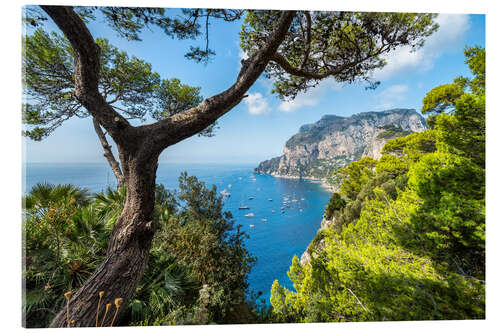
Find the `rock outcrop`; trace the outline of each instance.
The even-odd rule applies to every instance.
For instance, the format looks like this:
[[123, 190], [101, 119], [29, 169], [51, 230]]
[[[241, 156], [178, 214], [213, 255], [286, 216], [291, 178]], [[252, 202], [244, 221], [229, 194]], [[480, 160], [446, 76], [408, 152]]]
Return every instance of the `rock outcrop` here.
[[325, 115], [316, 123], [302, 126], [299, 131], [286, 142], [282, 155], [260, 163], [258, 167], [254, 169], [254, 173], [268, 174], [278, 177], [283, 177], [327, 180], [334, 170], [347, 166], [351, 162], [367, 155], [376, 159], [380, 158], [382, 148], [389, 139], [399, 136], [407, 135], [412, 132], [419, 132], [426, 129], [425, 119], [413, 109], [394, 109], [385, 111], [360, 113], [349, 117], [342, 117], [334, 115]]
[[306, 250], [305, 250], [300, 258], [300, 264], [304, 265], [310, 262], [311, 256], [314, 253], [318, 253], [322, 251], [325, 247], [325, 243], [323, 231], [325, 230], [335, 223], [335, 218], [329, 219], [323, 218], [320, 229], [318, 230], [316, 235], [312, 242], [311, 242]]
[[[302, 126], [299, 131], [286, 142], [282, 155], [262, 162], [254, 169], [254, 173], [268, 174], [278, 177], [313, 179], [320, 179], [328, 184], [328, 180], [333, 183], [331, 176], [333, 171], [346, 166], [350, 163], [366, 156], [379, 160], [383, 146], [388, 140], [400, 136], [404, 136], [414, 132], [420, 132], [426, 129], [425, 119], [413, 109], [394, 109], [380, 112], [368, 112], [356, 114], [350, 117], [342, 117], [334, 115], [325, 115], [316, 123]], [[301, 264], [306, 265], [315, 254], [321, 252], [325, 245], [324, 234], [325, 230], [335, 223], [334, 219], [328, 221], [324, 218], [316, 235], [300, 259]], [[331, 186], [331, 190], [337, 190], [335, 186]]]

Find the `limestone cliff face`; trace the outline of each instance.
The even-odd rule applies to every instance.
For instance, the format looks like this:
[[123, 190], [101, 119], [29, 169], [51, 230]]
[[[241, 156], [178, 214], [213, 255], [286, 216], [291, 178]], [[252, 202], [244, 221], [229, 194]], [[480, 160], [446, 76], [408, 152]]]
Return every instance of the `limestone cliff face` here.
[[282, 155], [260, 163], [254, 172], [281, 177], [324, 179], [335, 170], [346, 166], [351, 162], [367, 155], [376, 159], [381, 157], [381, 151], [386, 142], [391, 138], [425, 130], [426, 126], [424, 118], [413, 109], [394, 109], [380, 112], [368, 112], [356, 114], [350, 117], [343, 117], [332, 115], [325, 115], [316, 123], [302, 126], [299, 131], [286, 142]]
[[314, 253], [318, 253], [322, 251], [325, 246], [325, 242], [322, 232], [334, 224], [335, 224], [335, 217], [330, 219], [323, 218], [320, 229], [318, 230], [314, 240], [310, 244], [306, 250], [303, 253], [300, 259], [300, 264], [304, 265], [310, 262], [311, 257]]

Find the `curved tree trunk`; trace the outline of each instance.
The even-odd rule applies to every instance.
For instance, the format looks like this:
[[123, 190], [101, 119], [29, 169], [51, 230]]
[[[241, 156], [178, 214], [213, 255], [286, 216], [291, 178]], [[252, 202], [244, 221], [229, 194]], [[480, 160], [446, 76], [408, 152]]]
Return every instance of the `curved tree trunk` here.
[[[152, 239], [156, 229], [154, 219], [154, 191], [157, 163], [157, 157], [139, 161], [131, 155], [125, 155], [131, 158], [121, 163], [126, 163], [126, 170], [127, 194], [124, 208], [112, 231], [105, 260], [77, 292], [71, 296], [69, 304], [69, 323], [75, 322], [70, 326], [81, 327], [96, 326], [96, 316], [99, 299], [99, 292], [103, 290], [104, 294], [100, 304], [99, 326], [104, 315], [107, 303], [112, 305], [107, 315], [103, 326], [109, 326], [116, 311], [114, 302], [116, 298], [123, 298], [123, 305], [119, 312], [123, 311], [141, 279], [147, 264]], [[68, 327], [66, 307], [55, 316], [50, 327]]]
[[[75, 321], [73, 327], [96, 326], [96, 315], [100, 291], [105, 292], [100, 307], [99, 318], [103, 318], [106, 304], [111, 303], [112, 307], [105, 318], [104, 327], [110, 324], [115, 310], [113, 302], [117, 298], [122, 298], [124, 308], [134, 292], [145, 270], [152, 239], [156, 228], [153, 220], [154, 212], [154, 190], [158, 156], [164, 149], [200, 132], [212, 124], [241, 101], [252, 84], [258, 79], [281, 44], [295, 15], [295, 11], [283, 11], [267, 41], [263, 47], [244, 63], [234, 84], [224, 91], [205, 100], [198, 106], [171, 116], [152, 124], [134, 127], [105, 100], [98, 90], [100, 51], [94, 39], [79, 15], [71, 7], [63, 6], [40, 6], [50, 16], [68, 39], [74, 51], [75, 95], [79, 101], [96, 120], [96, 129], [99, 136], [101, 125], [118, 146], [122, 173], [127, 189], [127, 196], [124, 208], [114, 227], [110, 239], [105, 260], [77, 292], [71, 298], [69, 304], [69, 322]], [[56, 316], [51, 324], [52, 327], [64, 327], [68, 326], [65, 306]], [[105, 139], [102, 148], [110, 150]], [[108, 162], [113, 165], [113, 160], [108, 157]]]

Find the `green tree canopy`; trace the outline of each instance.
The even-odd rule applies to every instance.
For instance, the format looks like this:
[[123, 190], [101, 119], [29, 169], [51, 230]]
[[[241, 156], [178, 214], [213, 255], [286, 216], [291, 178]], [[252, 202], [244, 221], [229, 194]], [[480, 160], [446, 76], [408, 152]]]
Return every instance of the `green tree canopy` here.
[[436, 114], [447, 113], [454, 114], [456, 110], [460, 98], [466, 94], [471, 94], [478, 97], [485, 95], [485, 49], [478, 46], [473, 47], [467, 47], [464, 52], [466, 59], [465, 63], [468, 64], [470, 70], [474, 78], [467, 78], [460, 76], [456, 78], [453, 83], [441, 85], [428, 92], [424, 98], [421, 113], [431, 115], [427, 118], [427, 122], [432, 128], [435, 124]]
[[[266, 75], [274, 80], [274, 91], [281, 99], [293, 99], [298, 93], [316, 85], [323, 79], [332, 77], [339, 82], [367, 81], [373, 86], [378, 84], [371, 79], [372, 71], [386, 65], [383, 55], [399, 46], [406, 45], [417, 48], [423, 45], [424, 39], [433, 33], [439, 26], [433, 22], [434, 14], [348, 12], [302, 11], [295, 16], [288, 34], [266, 69]], [[251, 57], [264, 44], [273, 24], [279, 15], [280, 11], [249, 11], [246, 16], [240, 35], [242, 48]]]
[[[294, 256], [288, 274], [295, 290], [290, 290], [274, 281], [271, 292], [274, 320], [290, 322], [415, 320], [485, 318], [485, 170], [484, 159], [485, 95], [484, 48], [466, 48], [465, 53], [473, 78], [457, 78], [454, 83], [431, 90], [424, 101], [440, 112], [434, 115], [435, 125], [432, 129], [391, 140], [383, 147], [383, 155], [379, 161], [362, 159], [339, 171], [342, 181], [340, 192], [346, 199], [347, 204], [335, 205], [341, 196], [335, 192], [325, 213], [333, 215], [336, 222], [321, 232], [320, 240], [314, 240], [308, 248], [311, 260], [303, 264]], [[443, 112], [445, 104], [451, 109], [449, 114]]]
[[[24, 36], [23, 77], [25, 86], [26, 102], [23, 106], [23, 122], [31, 128], [23, 133], [34, 140], [40, 140], [47, 136], [65, 121], [74, 116], [87, 118], [89, 114], [76, 97], [74, 93], [74, 68], [73, 51], [67, 39], [55, 33], [48, 33], [39, 28], [31, 35]], [[122, 113], [128, 119], [145, 120], [147, 114], [157, 120], [179, 113], [197, 105], [201, 102], [200, 87], [191, 87], [182, 83], [177, 78], [161, 80], [159, 74], [153, 71], [151, 64], [132, 56], [130, 57], [124, 52], [111, 45], [106, 39], [96, 39], [100, 49], [100, 63], [99, 90], [108, 103], [118, 112]]]
[[[128, 303], [144, 271], [156, 227], [153, 223], [156, 170], [159, 156], [166, 148], [209, 129], [216, 121], [244, 99], [248, 90], [264, 72], [275, 81], [275, 92], [282, 98], [291, 98], [329, 76], [340, 82], [353, 82], [358, 79], [370, 81], [371, 71], [384, 65], [383, 56], [399, 46], [420, 47], [425, 38], [437, 29], [433, 14], [321, 12], [295, 11], [250, 11], [215, 9], [186, 9], [181, 13], [163, 9], [145, 8], [75, 7], [41, 5], [43, 12], [29, 13], [25, 21], [32, 25], [42, 24], [46, 13], [62, 32], [71, 46], [69, 51], [62, 40], [57, 38], [54, 48], [47, 40], [35, 41], [34, 46], [45, 43], [51, 50], [47, 58], [55, 59], [56, 69], [40, 62], [39, 69], [50, 68], [41, 74], [33, 73], [33, 82], [41, 75], [44, 89], [26, 83], [28, 94], [24, 114], [25, 123], [39, 127], [30, 134], [40, 139], [72, 114], [86, 115], [75, 100], [92, 116], [95, 129], [110, 164], [118, 179], [127, 185], [127, 194], [122, 213], [115, 224], [111, 235], [106, 259], [70, 301], [69, 311], [77, 326], [90, 326], [94, 320], [89, 314], [95, 305], [89, 300], [96, 291], [106, 288], [105, 302], [121, 296]], [[242, 48], [250, 56], [243, 63], [233, 84], [223, 91], [205, 99], [197, 105], [196, 90], [188, 89], [170, 79], [162, 84], [147, 63], [126, 56], [110, 46], [110, 58], [102, 58], [106, 45], [93, 37], [86, 24], [100, 15], [119, 35], [132, 40], [140, 40], [140, 32], [147, 27], [160, 27], [168, 36], [180, 39], [201, 37], [204, 28], [205, 39], [188, 50], [186, 57], [198, 61], [207, 61], [214, 52], [209, 47], [208, 29], [211, 19], [236, 21], [244, 14], [246, 18], [240, 35]], [[153, 123], [136, 126], [129, 122], [130, 117], [143, 116], [145, 109], [149, 113], [148, 102], [160, 106], [154, 116], [161, 119]], [[60, 87], [51, 77], [62, 73], [73, 79], [73, 84]], [[105, 135], [110, 136], [117, 145], [121, 167], [112, 155]], [[55, 326], [64, 326], [68, 316], [61, 310], [51, 324]], [[132, 73], [123, 73], [112, 70], [122, 66]], [[116, 97], [124, 97], [125, 101], [112, 103]], [[103, 82], [108, 67], [111, 78]], [[145, 72], [152, 80], [142, 80]], [[24, 71], [30, 71], [31, 67], [25, 66]], [[132, 105], [125, 106], [129, 98]], [[123, 80], [131, 81], [129, 87]], [[177, 95], [170, 99], [169, 94]]]

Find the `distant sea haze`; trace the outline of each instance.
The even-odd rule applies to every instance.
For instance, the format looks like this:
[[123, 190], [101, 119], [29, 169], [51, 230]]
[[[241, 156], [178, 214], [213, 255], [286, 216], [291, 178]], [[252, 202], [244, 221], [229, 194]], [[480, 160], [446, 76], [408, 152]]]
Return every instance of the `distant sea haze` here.
[[[181, 172], [185, 171], [203, 181], [209, 186], [216, 185], [218, 193], [225, 190], [232, 195], [224, 198], [224, 210], [232, 212], [235, 224], [239, 224], [251, 236], [246, 242], [247, 249], [258, 260], [249, 277], [250, 289], [256, 292], [262, 291], [262, 298], [269, 304], [271, 285], [275, 279], [288, 288], [293, 288], [287, 274], [293, 255], [301, 256], [321, 225], [323, 210], [329, 199], [330, 194], [318, 184], [303, 180], [278, 178], [267, 175], [252, 174], [254, 164], [231, 165], [215, 164], [159, 164], [157, 173], [157, 182], [172, 190], [178, 188], [178, 178]], [[105, 190], [108, 186], [115, 187], [116, 181], [108, 164], [92, 163], [85, 164], [61, 163], [27, 163], [24, 171], [25, 184], [23, 189], [26, 194], [37, 183], [65, 184], [69, 183], [89, 189], [93, 193]], [[247, 210], [237, 209], [243, 205], [251, 207]], [[245, 215], [253, 212], [254, 217], [245, 217]]]

